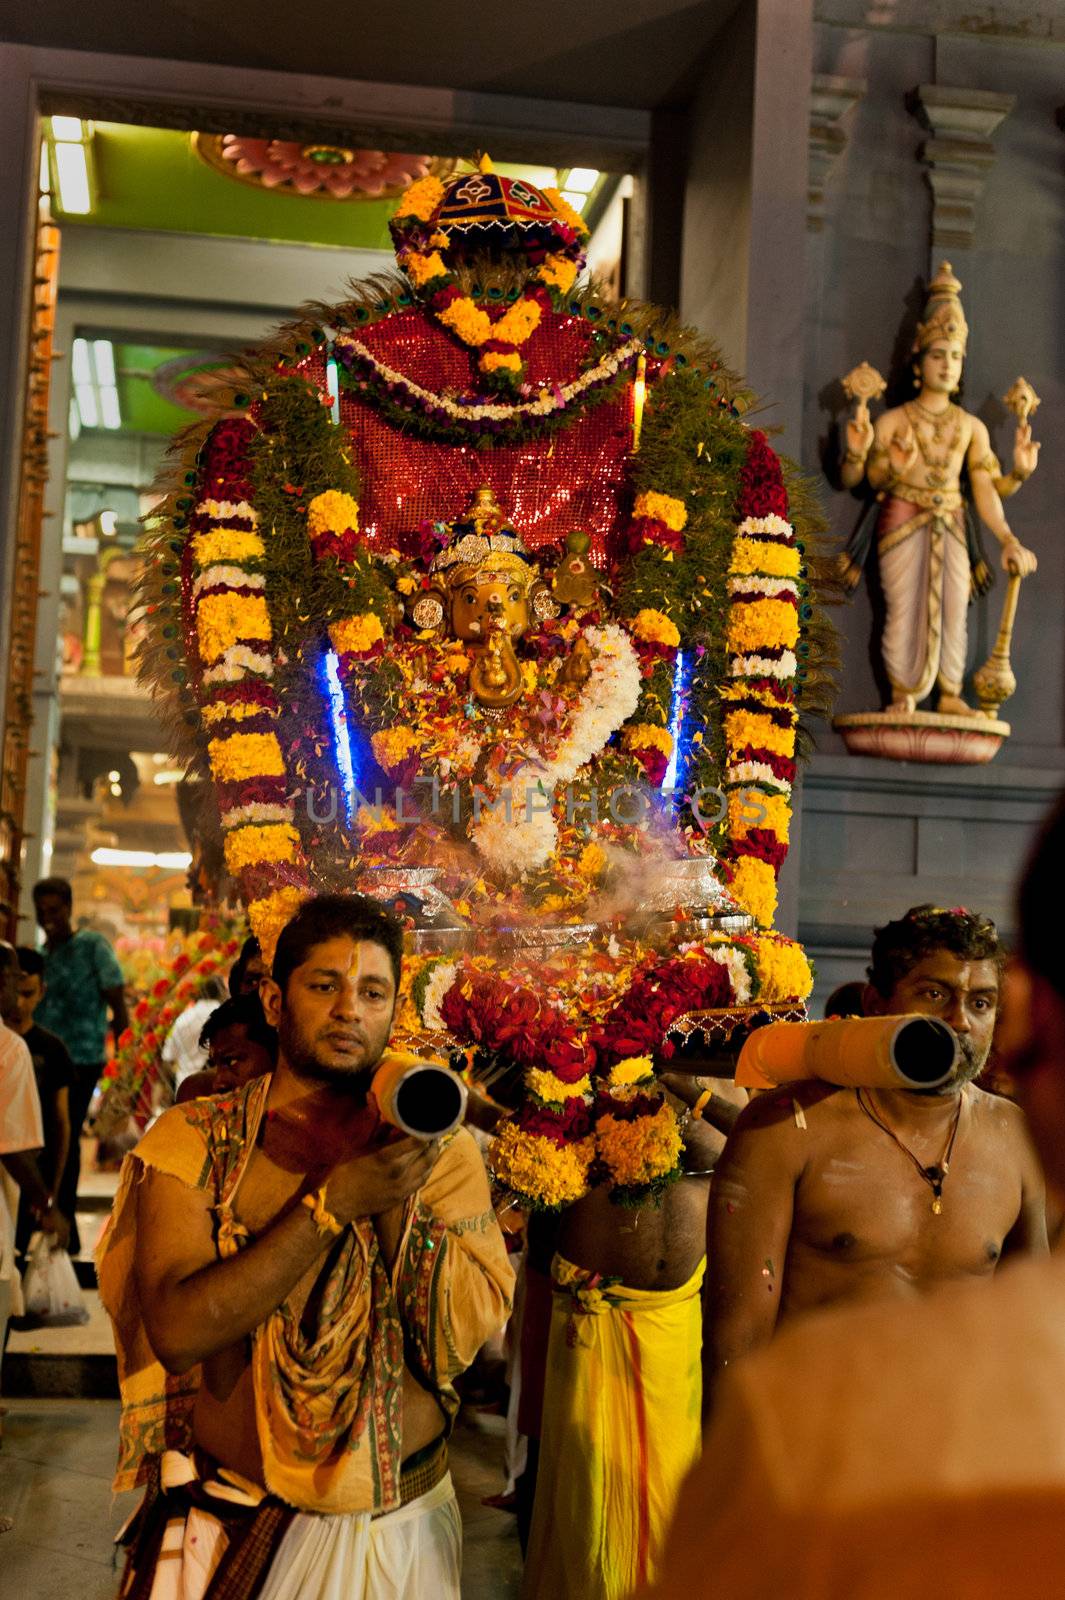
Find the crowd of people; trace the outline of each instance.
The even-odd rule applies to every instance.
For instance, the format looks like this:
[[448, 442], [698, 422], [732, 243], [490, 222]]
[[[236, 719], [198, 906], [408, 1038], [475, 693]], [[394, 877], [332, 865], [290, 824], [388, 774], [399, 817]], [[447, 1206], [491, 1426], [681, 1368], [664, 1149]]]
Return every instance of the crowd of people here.
[[[832, 998], [831, 1014], [936, 1016], [958, 1041], [955, 1073], [935, 1091], [840, 1087], [813, 1079], [749, 1097], [730, 1081], [670, 1069], [660, 1080], [682, 1113], [684, 1178], [653, 1203], [626, 1210], [599, 1190], [558, 1213], [525, 1218], [520, 1253], [501, 1230], [481, 1149], [469, 1128], [426, 1141], [384, 1127], [370, 1085], [387, 1052], [401, 979], [402, 930], [389, 911], [355, 893], [310, 899], [282, 932], [269, 972], [253, 939], [246, 942], [223, 990], [202, 993], [177, 1022], [162, 1052], [173, 1097], [127, 1159], [97, 1261], [101, 1295], [114, 1325], [122, 1403], [117, 1487], [145, 1489], [125, 1534], [124, 1600], [170, 1593], [205, 1598], [459, 1600], [462, 1532], [446, 1451], [468, 1368], [505, 1327], [509, 1348], [508, 1491], [525, 1558], [522, 1600], [623, 1600], [632, 1595], [831, 1596], [1057, 1594], [1065, 1577], [1063, 1539], [1062, 1274], [1054, 1253], [1065, 1173], [1065, 981], [1050, 907], [1065, 859], [1065, 808], [1042, 833], [1019, 893], [1019, 947], [1010, 964], [993, 923], [973, 910], [916, 906], [875, 933], [867, 982]], [[70, 886], [52, 878], [34, 889], [43, 947], [0, 950], [0, 1340], [17, 1300], [19, 1256], [37, 1229], [76, 1253], [80, 1132], [104, 1059], [105, 1035], [126, 1025], [120, 969], [104, 938], [73, 926]], [[499, 1109], [474, 1094], [471, 1121], [489, 1128]]]

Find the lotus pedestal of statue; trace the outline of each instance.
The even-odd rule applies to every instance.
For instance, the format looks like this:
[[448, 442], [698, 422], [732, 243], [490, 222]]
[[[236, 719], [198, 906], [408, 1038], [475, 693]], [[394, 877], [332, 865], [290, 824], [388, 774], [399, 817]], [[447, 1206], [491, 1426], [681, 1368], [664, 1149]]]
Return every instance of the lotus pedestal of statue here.
[[841, 734], [849, 753], [893, 760], [958, 765], [986, 764], [994, 758], [1011, 731], [1009, 724], [983, 715], [965, 716], [923, 711], [904, 712], [894, 707], [882, 711], [844, 714], [833, 719], [833, 727]]

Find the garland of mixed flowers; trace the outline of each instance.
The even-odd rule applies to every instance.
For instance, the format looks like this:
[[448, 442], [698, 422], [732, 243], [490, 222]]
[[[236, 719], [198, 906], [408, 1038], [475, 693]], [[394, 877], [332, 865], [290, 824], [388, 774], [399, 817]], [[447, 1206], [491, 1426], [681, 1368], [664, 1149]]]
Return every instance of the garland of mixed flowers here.
[[655, 1061], [668, 1061], [674, 1051], [666, 1035], [679, 1016], [708, 1009], [802, 1003], [812, 990], [813, 972], [800, 946], [776, 933], [711, 936], [667, 956], [634, 942], [569, 951], [534, 965], [511, 969], [482, 956], [416, 958], [408, 978], [413, 1027], [447, 1035], [493, 1066], [508, 1065], [524, 1072], [524, 1099], [516, 1115], [502, 1124], [489, 1153], [496, 1181], [527, 1209], [552, 1209], [580, 1198], [597, 1184], [607, 1184], [616, 1200], [639, 1205], [653, 1198], [680, 1176], [681, 1138], [676, 1116], [655, 1082]]
[[130, 1117], [143, 1129], [153, 1112], [153, 1088], [159, 1079], [162, 1048], [169, 1031], [185, 1006], [199, 998], [206, 979], [220, 973], [234, 961], [240, 942], [223, 925], [187, 936], [162, 964], [161, 973], [132, 1008], [129, 1025], [117, 1039], [115, 1053], [105, 1067], [102, 1077], [103, 1098], [94, 1123], [94, 1132], [103, 1138], [121, 1130]]

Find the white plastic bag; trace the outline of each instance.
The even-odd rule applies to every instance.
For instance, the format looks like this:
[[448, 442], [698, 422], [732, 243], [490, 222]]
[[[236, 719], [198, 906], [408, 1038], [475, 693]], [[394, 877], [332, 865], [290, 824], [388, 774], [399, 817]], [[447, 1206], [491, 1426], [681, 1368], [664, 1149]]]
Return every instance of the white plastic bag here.
[[23, 1276], [23, 1292], [26, 1320], [36, 1326], [68, 1326], [85, 1324], [89, 1319], [89, 1313], [84, 1303], [73, 1264], [66, 1249], [53, 1248], [54, 1236], [38, 1231], [31, 1236], [27, 1250], [27, 1266]]

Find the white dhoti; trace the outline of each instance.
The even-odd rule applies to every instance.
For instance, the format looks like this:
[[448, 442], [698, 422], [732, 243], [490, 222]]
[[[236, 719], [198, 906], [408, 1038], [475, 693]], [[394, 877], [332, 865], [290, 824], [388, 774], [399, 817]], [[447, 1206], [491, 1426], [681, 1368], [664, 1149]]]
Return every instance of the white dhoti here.
[[367, 1514], [321, 1516], [298, 1513], [282, 1538], [258, 1600], [431, 1600], [460, 1600], [462, 1541], [461, 1521], [450, 1473], [432, 1490], [389, 1514], [374, 1518]]
[[[447, 1474], [433, 1489], [391, 1512], [373, 1517], [369, 1512], [326, 1515], [297, 1513], [290, 1522], [255, 1593], [257, 1600], [431, 1600], [461, 1600], [462, 1524], [451, 1476]], [[172, 1519], [166, 1528], [151, 1588], [151, 1600], [203, 1600], [226, 1549], [226, 1535], [220, 1520], [206, 1510], [198, 1507]], [[214, 1482], [206, 1487], [240, 1504], [254, 1504], [254, 1498], [227, 1484]], [[172, 1474], [176, 1464], [180, 1481], [189, 1481], [178, 1465], [188, 1459], [170, 1451], [167, 1458]]]
[[966, 668], [967, 614], [971, 589], [971, 566], [961, 509], [933, 510], [895, 497], [886, 502], [877, 527], [879, 566], [886, 607], [886, 618], [882, 640], [882, 655], [894, 696], [909, 695], [919, 702], [926, 697], [936, 683], [945, 694], [960, 695]]

